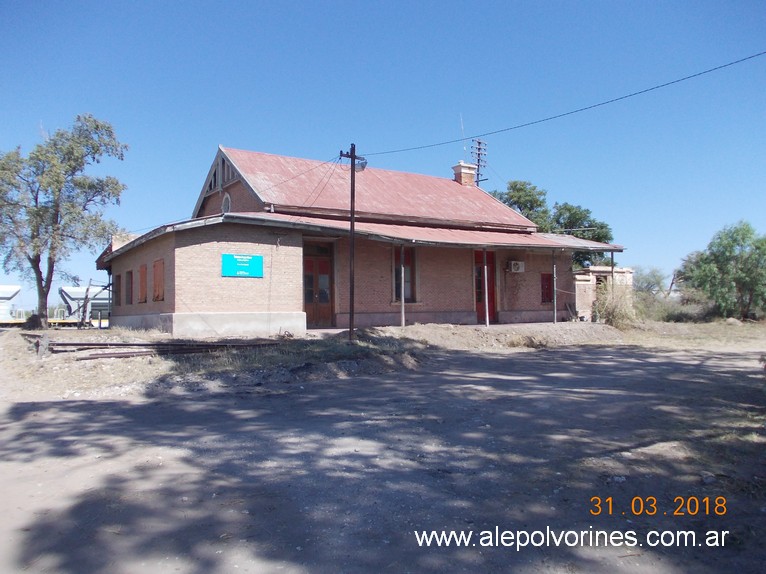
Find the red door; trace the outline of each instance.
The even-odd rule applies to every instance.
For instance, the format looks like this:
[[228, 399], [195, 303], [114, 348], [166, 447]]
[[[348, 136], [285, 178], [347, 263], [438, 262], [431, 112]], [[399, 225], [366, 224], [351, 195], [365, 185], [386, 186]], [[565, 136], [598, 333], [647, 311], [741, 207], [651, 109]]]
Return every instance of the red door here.
[[[484, 251], [475, 251], [474, 258], [475, 276], [475, 297], [477, 317], [477, 323], [485, 323], [485, 295], [484, 291], [485, 287], [484, 274]], [[495, 253], [487, 251], [486, 256], [487, 282], [486, 280], [487, 289], [486, 298], [488, 305], [489, 322], [496, 322], [495, 283]]]
[[316, 256], [304, 256], [304, 309], [306, 313], [307, 328], [328, 328], [333, 326], [332, 299], [332, 261], [330, 257]]

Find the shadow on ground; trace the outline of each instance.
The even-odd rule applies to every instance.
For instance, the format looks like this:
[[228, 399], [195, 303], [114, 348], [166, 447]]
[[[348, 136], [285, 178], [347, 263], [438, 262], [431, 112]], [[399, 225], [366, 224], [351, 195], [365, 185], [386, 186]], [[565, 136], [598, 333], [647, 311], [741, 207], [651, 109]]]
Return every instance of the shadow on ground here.
[[[251, 387], [241, 377], [175, 388], [137, 401], [64, 401], [15, 404], [0, 419], [0, 457], [17, 481], [29, 480], [29, 498], [35, 497], [34, 471], [45, 465], [78, 479], [43, 509], [28, 517], [19, 535], [13, 562], [17, 570], [87, 574], [107, 572], [278, 572], [760, 572], [766, 557], [764, 550], [764, 386], [756, 355], [655, 351], [634, 347], [581, 347], [489, 355], [453, 352], [437, 354], [418, 371], [344, 380]], [[494, 531], [501, 530], [634, 530], [641, 541], [648, 530], [694, 530], [700, 538], [709, 530], [731, 532], [724, 548], [574, 547], [532, 548], [481, 547], [479, 531]], [[413, 530], [474, 530], [473, 547], [419, 547]], [[708, 512], [673, 517], [677, 497], [726, 497], [726, 515], [717, 517], [713, 501]], [[653, 517], [631, 511], [632, 497], [656, 497], [659, 511]], [[613, 515], [591, 516], [593, 496], [613, 499]], [[56, 488], [56, 476], [47, 475], [44, 488]]]

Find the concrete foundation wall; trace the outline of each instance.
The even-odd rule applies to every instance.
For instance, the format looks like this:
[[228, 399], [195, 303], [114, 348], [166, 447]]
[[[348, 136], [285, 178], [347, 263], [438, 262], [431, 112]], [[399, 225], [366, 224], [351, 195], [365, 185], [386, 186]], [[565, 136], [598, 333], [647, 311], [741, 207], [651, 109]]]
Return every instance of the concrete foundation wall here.
[[283, 312], [267, 313], [184, 313], [153, 315], [139, 315], [116, 317], [112, 319], [112, 325], [136, 329], [155, 329], [170, 333], [175, 337], [205, 338], [227, 336], [268, 336], [281, 334], [288, 331], [294, 334], [304, 333], [306, 329], [306, 317], [304, 312]]
[[[503, 311], [499, 312], [499, 323], [534, 323], [553, 322], [553, 310], [547, 311]], [[557, 314], [557, 322], [569, 320], [569, 316], [565, 310]]]
[[172, 333], [173, 319], [172, 313], [163, 313], [161, 314], [133, 315], [122, 316], [118, 315], [113, 315], [110, 319], [110, 327], [122, 327], [131, 329], [146, 330], [156, 330], [168, 333]]

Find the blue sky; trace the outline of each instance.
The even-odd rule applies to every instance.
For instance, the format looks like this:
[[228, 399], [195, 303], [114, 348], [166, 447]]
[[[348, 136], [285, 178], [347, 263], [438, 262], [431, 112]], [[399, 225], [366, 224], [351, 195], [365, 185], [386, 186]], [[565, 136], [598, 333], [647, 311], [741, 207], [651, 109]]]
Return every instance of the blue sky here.
[[[577, 109], [680, 78], [766, 50], [766, 4], [761, 1], [644, 1], [322, 2], [28, 2], [0, 0], [0, 54], [4, 87], [0, 91], [0, 152], [20, 146], [27, 154], [46, 131], [70, 127], [77, 114], [90, 113], [113, 124], [119, 139], [131, 147], [124, 161], [106, 161], [97, 167], [127, 184], [121, 205], [107, 214], [135, 233], [189, 217], [218, 145], [328, 161], [354, 142], [360, 155], [424, 145], [497, 130]], [[547, 190], [549, 200], [583, 205], [612, 226], [615, 241], [628, 249], [616, 258], [620, 265], [658, 266], [669, 275], [689, 252], [704, 248], [715, 232], [744, 218], [766, 234], [766, 55], [676, 85], [571, 116], [487, 137], [486, 190], [504, 189], [509, 179], [527, 180]], [[451, 178], [454, 162], [465, 158], [469, 141], [403, 153], [367, 156], [371, 166]], [[93, 255], [84, 252], [64, 266], [85, 280], [106, 281], [106, 275], [95, 270]], [[24, 288], [22, 305], [34, 306], [33, 287]], [[0, 276], [0, 283], [17, 283], [18, 277]]]

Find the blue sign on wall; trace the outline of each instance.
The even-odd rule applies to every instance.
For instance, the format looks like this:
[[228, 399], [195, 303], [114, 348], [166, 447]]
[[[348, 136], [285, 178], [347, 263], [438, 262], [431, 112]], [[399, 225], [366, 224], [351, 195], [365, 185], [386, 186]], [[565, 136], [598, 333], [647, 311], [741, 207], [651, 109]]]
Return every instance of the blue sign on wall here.
[[263, 269], [263, 256], [259, 255], [231, 254], [222, 254], [222, 277], [250, 277], [263, 278], [264, 274]]

